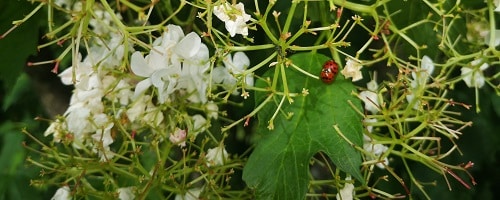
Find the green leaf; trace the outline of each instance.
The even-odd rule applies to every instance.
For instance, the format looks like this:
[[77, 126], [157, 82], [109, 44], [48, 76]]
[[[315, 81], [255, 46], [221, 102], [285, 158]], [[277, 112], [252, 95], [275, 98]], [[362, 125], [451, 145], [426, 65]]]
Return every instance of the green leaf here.
[[[281, 111], [274, 120], [275, 129], [270, 131], [267, 127], [269, 121], [277, 108], [277, 104], [269, 103], [258, 113], [259, 125], [257, 130], [263, 137], [250, 157], [244, 169], [243, 178], [249, 186], [255, 188], [258, 199], [304, 199], [309, 181], [309, 162], [313, 155], [320, 151], [328, 155], [336, 166], [364, 184], [360, 170], [362, 160], [360, 153], [353, 148], [350, 144], [337, 133], [333, 126], [337, 125], [344, 136], [357, 146], [362, 146], [362, 116], [356, 113], [349, 102], [362, 111], [360, 100], [350, 93], [356, 89], [350, 80], [345, 80], [340, 73], [331, 85], [324, 84], [320, 80], [311, 78], [289, 67], [286, 72], [289, 91], [300, 93], [304, 87], [308, 89], [310, 94], [306, 96], [296, 96], [292, 104], [285, 102]], [[296, 65], [313, 74], [320, 74], [323, 63], [330, 58], [320, 54], [303, 53], [294, 55], [290, 58]], [[256, 93], [256, 99], [257, 103], [269, 94]], [[269, 70], [263, 77], [271, 77], [275, 70]], [[295, 113], [289, 120], [282, 113]], [[281, 96], [276, 96], [275, 101], [280, 102]], [[262, 81], [257, 85], [264, 86]]]
[[[4, 38], [0, 39], [0, 81], [3, 81], [4, 86], [7, 90], [13, 86], [17, 77], [22, 73], [26, 64], [28, 56], [36, 54], [38, 48], [36, 48], [39, 38], [40, 21], [43, 19], [42, 14], [43, 11], [40, 11], [27, 21], [23, 23]], [[38, 4], [33, 4], [27, 1], [0, 1], [0, 35], [3, 34], [13, 26], [12, 22], [16, 20], [21, 20]]]
[[28, 90], [30, 87], [30, 80], [27, 74], [25, 73], [21, 73], [17, 78], [13, 87], [6, 96], [3, 103], [2, 108], [5, 112], [8, 108], [19, 100], [26, 97], [25, 95], [29, 92]]

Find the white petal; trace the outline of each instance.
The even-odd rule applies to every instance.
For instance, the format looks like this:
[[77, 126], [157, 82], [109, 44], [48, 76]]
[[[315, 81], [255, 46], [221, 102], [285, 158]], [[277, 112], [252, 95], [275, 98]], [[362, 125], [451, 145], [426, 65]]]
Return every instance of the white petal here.
[[184, 34], [182, 28], [179, 26], [170, 24], [168, 25], [167, 25], [166, 29], [162, 36], [155, 40], [153, 44], [155, 46], [169, 47], [171, 45], [177, 43], [180, 39], [184, 37]]
[[196, 137], [196, 134], [205, 130], [205, 126], [207, 121], [202, 115], [198, 114], [197, 114], [193, 116], [192, 115], [193, 123], [193, 131], [189, 133], [191, 134], [194, 130], [195, 135], [193, 136]]
[[239, 3], [234, 6], [234, 7], [242, 13], [242, 15], [240, 16], [243, 20], [243, 22], [245, 22], [249, 20], [250, 20], [251, 16], [245, 13], [244, 4], [241, 2], [239, 2]]
[[363, 91], [359, 94], [365, 106], [365, 110], [369, 111], [372, 113], [377, 113], [378, 111], [378, 100], [377, 95], [375, 92], [369, 91]]
[[[500, 30], [495, 30], [494, 46], [496, 47], [496, 46], [500, 45]], [[489, 45], [490, 39], [490, 32], [488, 31], [486, 36], [484, 37], [484, 41], [486, 45]], [[498, 10], [500, 7], [497, 7]], [[499, 11], [500, 13], [500, 10]]]
[[[336, 198], [338, 200], [353, 200], [353, 196], [355, 192], [354, 189], [355, 188], [353, 184], [351, 183], [346, 183], [342, 189], [337, 193]], [[347, 177], [346, 180], [348, 180]]]
[[69, 187], [68, 186], [64, 186], [60, 188], [59, 188], [51, 199], [52, 200], [70, 200], [71, 198], [71, 192]]
[[231, 37], [234, 37], [236, 34], [238, 27], [237, 23], [233, 21], [230, 20], [225, 22], [225, 27], [228, 32], [229, 32]]
[[224, 161], [228, 159], [228, 154], [224, 147], [216, 147], [214, 148], [208, 149], [206, 156], [207, 162], [207, 166], [219, 166], [224, 164]]
[[196, 33], [192, 32], [185, 36], [176, 46], [175, 45], [174, 52], [183, 58], [190, 58], [194, 56], [199, 50], [201, 45], [201, 39]]
[[422, 70], [424, 70], [427, 75], [429, 76], [433, 73], [434, 69], [434, 64], [432, 60], [426, 55], [424, 55], [421, 62], [421, 66]]
[[230, 20], [230, 17], [226, 14], [226, 10], [225, 7], [230, 8], [230, 4], [226, 2], [227, 3], [218, 6], [214, 6], [213, 14], [220, 19], [220, 20], [225, 22], [226, 21]]
[[247, 57], [245, 53], [241, 52], [236, 52], [233, 57], [232, 61], [234, 66], [240, 70], [244, 70], [245, 69], [250, 65], [250, 61], [248, 57]]
[[239, 34], [246, 36], [248, 35], [248, 27], [246, 23], [245, 22], [246, 20], [242, 17], [237, 17], [235, 21], [235, 23], [237, 30], [236, 28], [236, 33]]
[[137, 84], [134, 92], [134, 98], [133, 96], [134, 100], [136, 98], [147, 90], [152, 84], [150, 79], [149, 78], [142, 81]]
[[69, 67], [58, 75], [61, 79], [62, 83], [66, 85], [72, 85], [73, 83], [73, 67]]
[[367, 83], [367, 89], [371, 91], [376, 91], [378, 89], [378, 85], [376, 81], [374, 80], [373, 80]]
[[220, 66], [216, 66], [212, 71], [212, 81], [216, 83], [222, 83], [224, 79], [225, 79], [230, 76], [231, 76], [227, 70], [227, 68]]
[[163, 88], [164, 85], [166, 80], [164, 79], [167, 79], [169, 74], [167, 73], [169, 73], [168, 69], [162, 69], [157, 71], [151, 75], [151, 81], [154, 86], [158, 88]]
[[144, 77], [149, 77], [154, 71], [153, 69], [149, 68], [149, 66], [145, 59], [140, 52], [137, 51], [133, 53], [131, 57], [131, 69], [133, 73], [139, 76]]
[[246, 86], [253, 86], [254, 84], [254, 80], [253, 73], [251, 74], [247, 74], [245, 78], [245, 82]]
[[117, 192], [118, 192], [119, 196], [119, 200], [134, 200], [135, 198], [135, 196], [132, 190], [134, 188], [132, 187], [127, 187], [123, 188], [119, 188]]

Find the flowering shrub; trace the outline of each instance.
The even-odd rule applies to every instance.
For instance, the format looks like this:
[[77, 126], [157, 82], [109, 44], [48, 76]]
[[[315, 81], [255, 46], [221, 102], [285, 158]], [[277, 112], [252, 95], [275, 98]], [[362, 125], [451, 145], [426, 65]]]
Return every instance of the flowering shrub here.
[[[106, 1], [50, 0], [40, 2], [35, 12], [44, 6], [49, 17], [47, 38], [53, 40], [42, 47], [57, 43], [64, 47], [53, 68], [63, 83], [74, 87], [68, 109], [50, 123], [43, 136], [54, 138], [51, 143], [40, 142], [42, 160], [28, 160], [43, 169], [43, 179], [32, 182], [38, 186], [48, 185], [59, 187], [52, 199], [66, 199], [84, 197], [129, 199], [213, 199], [217, 198], [246, 199], [363, 198], [401, 198], [418, 194], [430, 199], [420, 177], [414, 177], [411, 163], [417, 163], [445, 177], [450, 175], [468, 189], [476, 184], [474, 178], [462, 178], [474, 164], [448, 164], [444, 159], [458, 150], [456, 142], [471, 123], [459, 120], [449, 106], [473, 107], [467, 102], [456, 102], [446, 94], [462, 81], [477, 92], [486, 85], [498, 91], [498, 75], [485, 72], [498, 63], [498, 31], [494, 29], [496, 8], [490, 0], [479, 10], [470, 9], [459, 2], [397, 1], [289, 1], [146, 1]], [[324, 63], [332, 59], [342, 67], [331, 85], [322, 83], [318, 76]], [[391, 180], [401, 185], [400, 192], [385, 191], [382, 182]], [[465, 27], [464, 16], [472, 16], [487, 26]], [[237, 145], [243, 141], [250, 142], [255, 148], [241, 147], [239, 152], [225, 147]], [[401, 17], [417, 7], [422, 14]], [[450, 147], [441, 144], [445, 139], [454, 145]], [[488, 21], [478, 17], [489, 13]], [[468, 28], [466, 32], [455, 33], [460, 28]], [[64, 17], [55, 21], [55, 13]], [[29, 15], [14, 27], [29, 19]], [[476, 100], [475, 108], [479, 112], [479, 104]]]

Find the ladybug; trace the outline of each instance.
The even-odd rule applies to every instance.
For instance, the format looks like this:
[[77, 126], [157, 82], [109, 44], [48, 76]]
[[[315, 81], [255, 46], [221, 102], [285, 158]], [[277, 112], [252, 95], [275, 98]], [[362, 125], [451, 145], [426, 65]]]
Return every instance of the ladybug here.
[[327, 84], [331, 84], [335, 79], [336, 74], [337, 76], [338, 70], [338, 65], [334, 60], [330, 60], [326, 62], [324, 64], [320, 74], [320, 77], [323, 82]]

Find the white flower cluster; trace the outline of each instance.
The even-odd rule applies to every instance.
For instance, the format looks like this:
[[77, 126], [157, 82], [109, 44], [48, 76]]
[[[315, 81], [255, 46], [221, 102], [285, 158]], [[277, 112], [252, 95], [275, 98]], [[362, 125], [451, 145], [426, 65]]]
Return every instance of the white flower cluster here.
[[407, 102], [411, 103], [415, 97], [417, 97], [417, 101], [414, 105], [413, 107], [414, 109], [418, 109], [420, 104], [420, 100], [418, 100], [420, 97], [419, 95], [423, 87], [424, 88], [427, 83], [428, 80], [433, 72], [435, 67], [433, 62], [428, 56], [424, 55], [421, 62], [421, 66], [420, 69], [417, 69], [411, 73], [413, 79], [410, 79], [410, 83], [411, 93], [406, 96]]
[[168, 101], [172, 101], [172, 93], [177, 92], [187, 95], [187, 99], [191, 102], [196, 103], [207, 103], [206, 95], [209, 75], [207, 71], [210, 66], [209, 59], [209, 54], [207, 46], [201, 42], [201, 38], [194, 32], [185, 35], [179, 26], [172, 25], [168, 25], [163, 35], [154, 41], [153, 47], [147, 56], [144, 57], [139, 51], [133, 53], [131, 59], [131, 69], [133, 73], [145, 79], [137, 84], [134, 94], [134, 98], [137, 98], [152, 86], [156, 89], [159, 103], [164, 103]]
[[[116, 102], [124, 107], [129, 103], [132, 93], [129, 89], [131, 86], [127, 79], [118, 79], [110, 71], [116, 68], [120, 65], [124, 55], [123, 37], [120, 34], [110, 34], [106, 43], [94, 41], [88, 50], [88, 55], [81, 61], [74, 61], [74, 65], [68, 68], [59, 75], [63, 83], [67, 85], [74, 85], [75, 88], [68, 108], [64, 114], [65, 119], [53, 122], [46, 131], [44, 135], [54, 134], [54, 140], [58, 142], [65, 137], [71, 136], [74, 148], [83, 148], [87, 146], [91, 146], [94, 152], [99, 154], [101, 161], [113, 158], [114, 154], [110, 150], [109, 145], [113, 143], [113, 139], [111, 136], [111, 129], [114, 127], [113, 116], [105, 111], [104, 101]], [[116, 92], [109, 92], [112, 90]]]
[[231, 37], [233, 37], [237, 34], [240, 34], [244, 36], [248, 36], [248, 25], [245, 23], [250, 20], [251, 16], [245, 13], [244, 6], [241, 2], [235, 5], [232, 5], [226, 2], [220, 5], [214, 7], [213, 13], [221, 20], [225, 22], [225, 26]]
[[[216, 67], [212, 72], [213, 79], [214, 83], [221, 84], [223, 88], [229, 91], [233, 91], [232, 94], [238, 94], [236, 87], [239, 85], [243, 85], [243, 87], [248, 86], [254, 86], [254, 80], [253, 73], [246, 72], [247, 67], [249, 66], [250, 62], [249, 58], [242, 52], [238, 52], [233, 55], [235, 56], [227, 55], [223, 60], [223, 64], [224, 62], [225, 67], [221, 66]], [[238, 84], [239, 80], [241, 80], [242, 84]]]
[[[208, 48], [197, 33], [193, 32], [185, 34], [179, 25], [166, 25], [162, 34], [152, 42], [148, 52], [134, 50], [133, 40], [129, 40], [118, 32], [119, 28], [113, 23], [115, 19], [121, 19], [120, 15], [109, 13], [96, 3], [88, 24], [88, 31], [93, 31], [92, 35], [97, 35], [99, 39], [89, 38], [85, 43], [86, 54], [74, 56], [72, 66], [58, 74], [64, 84], [74, 86], [69, 107], [63, 115], [52, 122], [44, 135], [53, 137], [54, 142], [62, 142], [72, 145], [76, 150], [88, 149], [97, 160], [107, 162], [120, 157], [116, 152], [115, 141], [120, 141], [117, 137], [128, 138], [123, 136], [125, 130], [131, 133], [129, 137], [134, 138], [136, 133], [141, 132], [159, 133], [160, 141], [167, 141], [184, 148], [188, 141], [194, 141], [199, 133], [205, 132], [210, 125], [210, 120], [218, 118], [219, 108], [217, 103], [208, 98], [209, 88], [215, 89], [219, 86], [231, 94], [239, 94], [239, 88], [248, 96], [244, 89], [254, 85], [254, 73], [249, 70], [250, 60], [243, 52], [228, 54], [222, 59], [221, 65], [212, 68]], [[245, 23], [251, 19], [244, 11], [243, 4], [231, 5], [227, 3], [214, 7], [214, 14], [225, 22], [231, 36], [237, 34], [248, 35], [248, 27]], [[229, 155], [223, 146], [208, 149], [205, 155], [206, 167], [217, 167], [228, 161]], [[68, 0], [56, 0], [55, 5], [70, 11], [78, 11], [82, 9], [81, 3]], [[135, 199], [133, 186], [116, 189], [119, 199]], [[178, 194], [175, 199], [195, 199], [203, 191], [203, 187], [190, 190], [185, 194]], [[70, 187], [64, 185], [56, 193], [52, 199], [71, 199]], [[188, 104], [205, 113], [188, 113], [180, 104]], [[125, 71], [123, 66], [130, 66], [130, 71]], [[215, 87], [209, 87], [211, 83]]]
[[484, 62], [483, 59], [479, 58], [479, 59], [474, 60], [470, 63], [471, 67], [472, 68], [466, 67], [462, 67], [461, 70], [461, 75], [463, 76], [463, 80], [469, 88], [475, 87], [476, 88], [480, 88], [484, 86], [485, 82], [485, 78], [483, 72], [485, 69], [489, 68], [489, 64]]
[[[133, 52], [130, 58], [130, 68], [132, 73], [126, 74], [119, 70], [125, 55], [124, 38], [119, 34], [112, 32], [107, 33], [108, 37], [101, 40], [90, 40], [87, 55], [79, 61], [73, 61], [74, 65], [59, 74], [63, 84], [73, 85], [74, 89], [69, 107], [62, 118], [55, 120], [45, 132], [46, 136], [53, 135], [55, 142], [68, 141], [77, 149], [90, 147], [97, 154], [103, 162], [113, 158], [114, 154], [110, 146], [115, 141], [111, 133], [115, 127], [115, 123], [122, 117], [126, 117], [134, 130], [148, 126], [156, 129], [173, 130], [163, 138], [167, 138], [173, 143], [180, 146], [185, 146], [187, 139], [195, 139], [196, 135], [206, 130], [209, 125], [207, 118], [218, 119], [218, 108], [217, 104], [207, 99], [207, 93], [210, 77], [210, 64], [208, 47], [201, 42], [201, 38], [194, 32], [185, 35], [181, 28], [175, 25], [167, 25], [163, 34], [152, 43], [152, 47], [148, 54], [144, 55], [138, 51]], [[253, 75], [244, 71], [251, 63], [244, 53], [239, 52], [232, 56], [228, 55], [224, 61], [225, 67], [220, 66], [213, 77], [215, 83], [221, 83], [225, 86], [235, 88], [237, 84], [253, 85]], [[173, 122], [167, 122], [165, 106], [174, 103], [190, 103], [199, 105], [206, 110], [206, 116], [199, 114], [190, 115], [190, 119], [180, 126]], [[93, 27], [99, 27], [98, 21], [105, 27], [112, 27], [110, 15], [96, 11], [101, 19], [95, 21], [91, 20]], [[243, 73], [245, 77], [243, 81], [237, 81]], [[94, 29], [100, 33], [104, 33], [104, 29]], [[112, 105], [118, 108], [113, 111], [110, 109]], [[134, 50], [132, 45], [126, 48]]]

